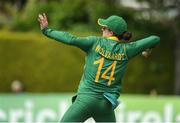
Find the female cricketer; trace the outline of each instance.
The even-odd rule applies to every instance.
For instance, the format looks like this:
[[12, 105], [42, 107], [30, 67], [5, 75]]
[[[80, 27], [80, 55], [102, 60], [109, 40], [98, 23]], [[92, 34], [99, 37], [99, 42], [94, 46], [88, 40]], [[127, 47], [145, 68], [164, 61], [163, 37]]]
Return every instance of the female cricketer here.
[[44, 35], [50, 38], [60, 42], [78, 47], [86, 53], [84, 71], [78, 88], [77, 95], [73, 97], [73, 103], [66, 112], [62, 118], [60, 122], [83, 122], [91, 117], [97, 122], [116, 122], [114, 110], [119, 104], [118, 99], [120, 95], [121, 87], [121, 83], [127, 64], [130, 59], [146, 50], [155, 47], [160, 41], [160, 37], [153, 35], [137, 41], [124, 43], [132, 37], [131, 33], [127, 32], [127, 23], [123, 18], [119, 16], [113, 15], [105, 19], [98, 19], [98, 23], [102, 28], [102, 37], [93, 36], [83, 37], [77, 37], [67, 32], [59, 31], [54, 30], [48, 27], [48, 23], [47, 18], [45, 14], [39, 14], [38, 20], [40, 23], [40, 27]]

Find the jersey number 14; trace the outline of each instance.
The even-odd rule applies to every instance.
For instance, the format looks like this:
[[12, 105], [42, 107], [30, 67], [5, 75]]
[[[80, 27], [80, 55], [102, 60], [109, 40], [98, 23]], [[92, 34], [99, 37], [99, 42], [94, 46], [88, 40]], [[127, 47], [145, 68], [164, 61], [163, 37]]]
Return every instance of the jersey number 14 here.
[[[115, 61], [109, 66], [107, 68], [102, 74], [103, 75], [99, 75], [101, 74], [101, 70], [103, 66], [104, 62], [104, 57], [103, 57], [98, 60], [94, 61], [94, 64], [99, 64], [96, 74], [95, 82], [98, 82], [99, 78], [99, 77], [109, 80], [107, 84], [109, 86], [110, 86], [112, 82], [115, 78], [114, 79], [114, 74], [117, 62], [118, 61]], [[107, 72], [109, 72], [111, 70], [110, 76], [107, 76]]]

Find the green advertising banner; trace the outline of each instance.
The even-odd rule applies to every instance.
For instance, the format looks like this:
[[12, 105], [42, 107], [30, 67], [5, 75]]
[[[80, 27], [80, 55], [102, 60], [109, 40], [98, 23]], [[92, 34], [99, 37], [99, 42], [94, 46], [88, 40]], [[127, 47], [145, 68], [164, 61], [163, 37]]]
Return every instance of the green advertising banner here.
[[[17, 123], [21, 122], [26, 123], [42, 123], [57, 122], [63, 115], [71, 103], [71, 98], [74, 94], [69, 94], [64, 94], [10, 94], [0, 94], [0, 122]], [[180, 123], [180, 97], [162, 96], [158, 96], [136, 95], [122, 95], [120, 98], [121, 104], [115, 109], [117, 122], [126, 123], [176, 123]], [[95, 122], [91, 117], [85, 122]]]

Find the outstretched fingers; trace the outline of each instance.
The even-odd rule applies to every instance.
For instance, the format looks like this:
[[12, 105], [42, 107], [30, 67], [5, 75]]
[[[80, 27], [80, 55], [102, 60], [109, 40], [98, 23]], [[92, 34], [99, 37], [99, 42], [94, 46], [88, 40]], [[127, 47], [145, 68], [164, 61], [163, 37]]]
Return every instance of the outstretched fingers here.
[[43, 16], [46, 21], [47, 19], [47, 17], [45, 13], [43, 13]]
[[40, 13], [39, 16], [38, 16], [40, 20], [43, 20], [44, 18]]
[[45, 13], [41, 14], [38, 15], [38, 20], [40, 24], [41, 29], [43, 29], [48, 26], [48, 24], [47, 17]]

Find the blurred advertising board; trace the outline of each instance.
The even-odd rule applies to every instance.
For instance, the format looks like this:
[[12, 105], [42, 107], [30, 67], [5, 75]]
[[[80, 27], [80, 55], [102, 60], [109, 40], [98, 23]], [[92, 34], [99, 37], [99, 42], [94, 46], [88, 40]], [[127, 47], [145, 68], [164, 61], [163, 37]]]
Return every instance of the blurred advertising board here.
[[[0, 94], [0, 122], [17, 123], [21, 122], [26, 123], [42, 123], [57, 122], [63, 115], [67, 109], [71, 104], [71, 97], [74, 95], [71, 93], [64, 93], [59, 94]], [[138, 95], [122, 95], [120, 98], [121, 102], [119, 106], [115, 109], [117, 122], [128, 123], [171, 123], [173, 122], [180, 123], [180, 97], [170, 96], [160, 96]], [[95, 121], [91, 118], [85, 122], [93, 122]]]

